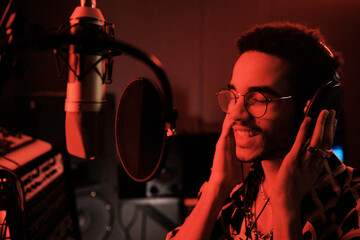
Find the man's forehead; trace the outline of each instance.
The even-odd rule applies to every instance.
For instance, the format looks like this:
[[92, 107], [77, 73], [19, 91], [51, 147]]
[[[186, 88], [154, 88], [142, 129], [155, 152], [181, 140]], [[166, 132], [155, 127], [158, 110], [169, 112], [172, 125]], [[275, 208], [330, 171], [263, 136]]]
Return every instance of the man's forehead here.
[[[270, 86], [251, 86], [246, 89], [247, 92], [253, 92], [258, 91], [263, 93], [268, 94], [275, 96], [279, 96], [282, 94], [275, 89]], [[237, 90], [235, 86], [230, 82], [228, 85], [229, 90], [230, 89]]]
[[270, 94], [280, 95], [285, 93], [287, 94], [290, 90], [290, 84], [287, 78], [289, 67], [288, 63], [284, 60], [272, 55], [260, 52], [253, 51], [249, 51], [242, 54], [237, 61], [234, 67], [233, 74], [229, 87], [241, 92], [250, 90], [255, 89], [260, 89]]

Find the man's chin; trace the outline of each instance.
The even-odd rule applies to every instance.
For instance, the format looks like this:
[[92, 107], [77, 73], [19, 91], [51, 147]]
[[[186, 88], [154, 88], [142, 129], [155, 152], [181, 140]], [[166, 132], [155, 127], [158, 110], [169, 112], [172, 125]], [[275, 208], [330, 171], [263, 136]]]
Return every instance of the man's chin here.
[[256, 162], [265, 160], [269, 160], [283, 158], [287, 155], [285, 153], [279, 149], [274, 149], [266, 151], [263, 150], [265, 149], [261, 149], [245, 148], [237, 147], [236, 150], [236, 155], [238, 160], [242, 162]]
[[236, 155], [238, 160], [242, 162], [252, 162], [261, 161], [262, 151], [251, 149], [253, 148], [245, 148], [237, 147], [236, 150]]

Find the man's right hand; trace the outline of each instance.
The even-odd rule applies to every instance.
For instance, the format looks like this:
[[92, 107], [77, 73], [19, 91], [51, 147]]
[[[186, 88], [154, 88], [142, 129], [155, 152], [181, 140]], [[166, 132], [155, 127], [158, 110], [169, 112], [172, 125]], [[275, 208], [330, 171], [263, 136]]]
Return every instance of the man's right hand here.
[[205, 240], [209, 239], [213, 228], [221, 210], [232, 189], [238, 184], [242, 182], [247, 175], [251, 164], [248, 162], [244, 168], [244, 176], [242, 176], [242, 163], [236, 158], [235, 147], [235, 141], [232, 126], [232, 122], [227, 115], [224, 121], [221, 135], [217, 143], [213, 162], [212, 171], [209, 181], [204, 187], [199, 200], [192, 212], [186, 219], [184, 223], [180, 228], [172, 240], [180, 240], [184, 239], [189, 240]]
[[245, 178], [247, 177], [250, 170], [251, 163], [240, 162], [236, 156], [236, 145], [232, 126], [233, 122], [229, 116], [230, 115], [226, 115], [223, 125], [221, 134], [216, 146], [211, 175], [209, 181], [210, 184], [220, 184], [229, 193], [237, 184], [242, 183]]

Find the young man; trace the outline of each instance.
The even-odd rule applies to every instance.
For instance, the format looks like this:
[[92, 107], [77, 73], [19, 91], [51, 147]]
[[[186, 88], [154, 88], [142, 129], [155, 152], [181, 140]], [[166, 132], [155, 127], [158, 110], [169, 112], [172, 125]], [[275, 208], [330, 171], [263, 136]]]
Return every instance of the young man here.
[[[299, 25], [287, 23], [274, 23], [256, 27], [245, 33], [238, 41], [240, 55], [233, 69], [233, 75], [227, 89], [219, 90], [218, 95], [219, 105], [226, 114], [221, 135], [216, 146], [211, 176], [201, 189], [201, 195], [197, 204], [182, 226], [169, 233], [167, 239], [177, 240], [210, 239], [352, 239], [360, 236], [358, 207], [360, 182], [358, 171], [344, 165], [332, 154], [331, 149], [336, 126], [335, 110], [323, 110], [317, 119], [304, 118], [304, 112], [310, 99], [323, 83], [332, 79], [338, 74], [340, 63], [339, 57], [333, 55], [325, 44], [318, 31]], [[307, 135], [309, 125], [313, 121], [317, 122], [309, 142]]]

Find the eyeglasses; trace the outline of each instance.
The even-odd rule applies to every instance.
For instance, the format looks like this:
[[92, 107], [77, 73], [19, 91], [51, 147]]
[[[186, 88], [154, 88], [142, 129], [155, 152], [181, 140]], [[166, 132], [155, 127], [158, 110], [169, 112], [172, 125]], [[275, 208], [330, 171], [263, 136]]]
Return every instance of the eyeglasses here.
[[276, 101], [290, 99], [294, 96], [287, 96], [270, 99], [265, 96], [262, 92], [256, 91], [247, 92], [247, 93], [243, 95], [234, 91], [230, 89], [222, 89], [217, 92], [218, 100], [219, 105], [223, 112], [230, 113], [235, 106], [240, 96], [244, 96], [244, 104], [245, 108], [250, 115], [255, 118], [259, 118], [265, 115], [268, 107], [268, 103]]

